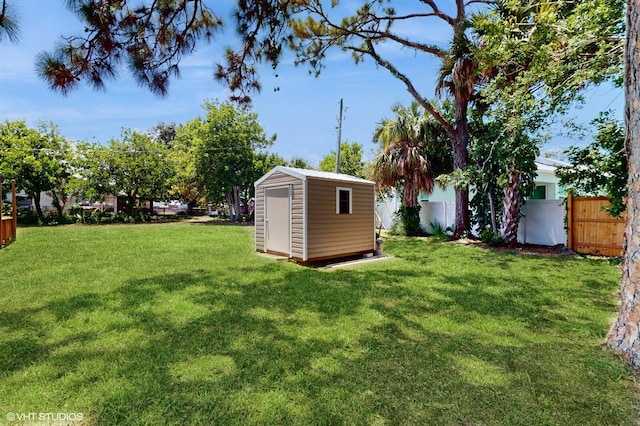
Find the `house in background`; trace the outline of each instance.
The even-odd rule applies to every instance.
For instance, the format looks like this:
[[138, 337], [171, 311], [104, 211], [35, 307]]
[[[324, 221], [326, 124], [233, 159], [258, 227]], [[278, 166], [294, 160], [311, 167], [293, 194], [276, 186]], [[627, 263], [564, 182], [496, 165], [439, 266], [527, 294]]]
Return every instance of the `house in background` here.
[[267, 173], [255, 182], [255, 242], [257, 251], [272, 253], [286, 256], [300, 261], [307, 262], [373, 253], [375, 249], [375, 230], [374, 226], [375, 206], [375, 183], [348, 175], [279, 166]]
[[[518, 234], [518, 242], [522, 243], [546, 245], [567, 244], [567, 239], [565, 224], [566, 213], [564, 203], [566, 196], [566, 190], [559, 183], [559, 179], [555, 174], [556, 168], [567, 163], [545, 158], [538, 158], [535, 162], [537, 169], [534, 192], [528, 197], [523, 209], [524, 215], [521, 219]], [[419, 200], [421, 208], [420, 213], [421, 223], [426, 230], [430, 231], [430, 223], [436, 223], [444, 227], [453, 227], [455, 220], [455, 192], [453, 186], [442, 188], [436, 185], [433, 192], [428, 195], [421, 195]], [[396, 199], [378, 202], [378, 214], [384, 227], [388, 229], [393, 225], [393, 216], [389, 212], [395, 204], [396, 210], [399, 203]]]
[[535, 180], [535, 191], [527, 198], [530, 200], [560, 200], [566, 198], [566, 188], [565, 188], [559, 184], [560, 179], [554, 174], [558, 166], [568, 166], [569, 164], [561, 161], [547, 158], [537, 158], [535, 162], [537, 169], [537, 176]]
[[[24, 191], [17, 192], [18, 204], [18, 209], [22, 211], [31, 212], [35, 212], [35, 204], [32, 198], [27, 195]], [[40, 192], [40, 206], [43, 212], [57, 211], [54, 205], [52, 197], [46, 192]], [[66, 211], [71, 203], [70, 201], [64, 206]], [[5, 201], [9, 200], [11, 194], [7, 194]]]

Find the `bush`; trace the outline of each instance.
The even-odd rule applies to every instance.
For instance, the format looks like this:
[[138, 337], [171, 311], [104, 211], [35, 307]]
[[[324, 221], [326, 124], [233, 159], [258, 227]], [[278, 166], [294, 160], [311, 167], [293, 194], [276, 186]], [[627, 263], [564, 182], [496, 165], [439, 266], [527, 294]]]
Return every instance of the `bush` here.
[[428, 224], [431, 231], [429, 234], [437, 239], [448, 239], [453, 232], [451, 228], [447, 227], [445, 228], [443, 225], [436, 221], [429, 221]]
[[427, 234], [420, 223], [420, 219], [419, 214], [421, 207], [418, 205], [410, 207], [402, 205], [395, 214], [395, 221], [391, 231], [392, 235], [417, 236], [423, 236]]
[[18, 225], [23, 226], [32, 226], [40, 224], [40, 222], [36, 214], [35, 213], [19, 211], [17, 219], [18, 221]]
[[482, 242], [491, 246], [495, 246], [498, 245], [503, 244], [503, 240], [499, 234], [494, 232], [490, 227], [487, 227], [482, 230], [480, 237]]

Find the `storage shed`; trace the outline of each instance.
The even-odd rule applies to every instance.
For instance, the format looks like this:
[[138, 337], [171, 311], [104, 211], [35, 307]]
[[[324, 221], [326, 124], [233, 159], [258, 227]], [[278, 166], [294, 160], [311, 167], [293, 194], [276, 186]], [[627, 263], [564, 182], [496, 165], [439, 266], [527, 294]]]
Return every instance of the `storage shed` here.
[[300, 261], [309, 262], [369, 253], [375, 252], [375, 193], [374, 182], [347, 175], [279, 166], [273, 169], [255, 182], [255, 235], [257, 251], [283, 255]]

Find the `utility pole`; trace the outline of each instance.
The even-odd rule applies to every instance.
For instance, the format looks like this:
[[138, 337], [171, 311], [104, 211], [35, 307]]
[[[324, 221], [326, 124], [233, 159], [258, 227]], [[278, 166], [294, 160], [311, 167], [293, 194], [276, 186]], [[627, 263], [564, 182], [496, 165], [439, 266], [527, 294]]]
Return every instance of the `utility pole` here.
[[338, 130], [337, 143], [336, 156], [335, 169], [335, 173], [340, 173], [339, 169], [340, 161], [341, 136], [342, 121], [343, 109], [343, 100], [341, 97], [340, 102], [340, 106], [338, 124], [337, 128]]

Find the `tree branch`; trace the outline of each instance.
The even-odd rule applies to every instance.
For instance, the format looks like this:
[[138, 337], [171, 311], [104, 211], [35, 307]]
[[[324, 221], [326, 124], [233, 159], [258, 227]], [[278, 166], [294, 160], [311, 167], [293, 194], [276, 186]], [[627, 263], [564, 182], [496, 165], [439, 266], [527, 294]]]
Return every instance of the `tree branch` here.
[[404, 83], [408, 91], [416, 100], [424, 108], [432, 115], [437, 122], [441, 124], [446, 131], [453, 139], [456, 136], [455, 129], [439, 112], [432, 103], [420, 95], [411, 81], [406, 75], [401, 72], [389, 62], [378, 55], [371, 41], [366, 40], [367, 50], [361, 50], [361, 53], [368, 54], [381, 66], [385, 68], [395, 77]]

